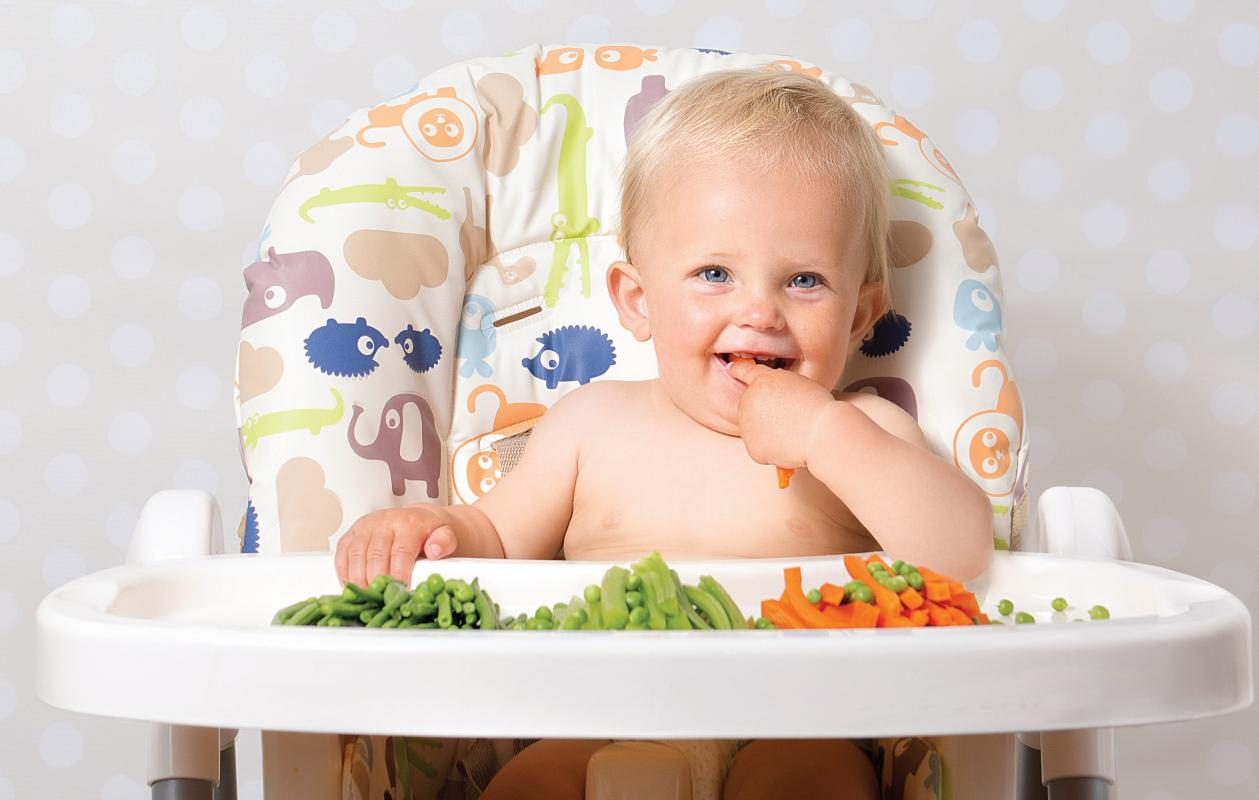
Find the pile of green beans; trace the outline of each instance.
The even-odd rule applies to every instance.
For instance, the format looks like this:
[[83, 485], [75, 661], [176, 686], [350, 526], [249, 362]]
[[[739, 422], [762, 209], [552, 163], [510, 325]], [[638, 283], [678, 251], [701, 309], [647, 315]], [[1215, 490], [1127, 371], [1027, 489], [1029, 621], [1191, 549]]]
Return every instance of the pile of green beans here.
[[670, 569], [658, 553], [653, 553], [627, 568], [617, 566], [608, 568], [600, 583], [587, 586], [580, 597], [574, 595], [569, 602], [539, 607], [532, 615], [524, 614], [503, 619], [503, 627], [512, 630], [643, 630], [744, 629], [755, 626], [753, 621], [746, 618], [723, 587], [710, 576], [702, 576], [696, 585], [683, 584], [675, 570]]
[[500, 627], [498, 606], [473, 578], [471, 583], [456, 578], [446, 579], [435, 572], [410, 590], [405, 583], [383, 575], [376, 577], [366, 588], [347, 581], [341, 594], [311, 597], [282, 609], [273, 616], [272, 624], [339, 627], [443, 629], [496, 629]]
[[[1007, 617], [1013, 616], [1016, 624], [1035, 624], [1035, 618], [1032, 614], [1025, 611], [1016, 611], [1013, 601], [1007, 598], [1003, 598], [998, 602], [997, 609], [1000, 616]], [[1090, 620], [1104, 620], [1110, 618], [1110, 612], [1105, 606], [1097, 604], [1086, 610]], [[1072, 607], [1064, 597], [1054, 597], [1050, 605], [1055, 613], [1062, 614]], [[1081, 616], [1071, 620], [1076, 623], [1085, 621]], [[993, 619], [991, 624], [1004, 624], [1000, 619]]]

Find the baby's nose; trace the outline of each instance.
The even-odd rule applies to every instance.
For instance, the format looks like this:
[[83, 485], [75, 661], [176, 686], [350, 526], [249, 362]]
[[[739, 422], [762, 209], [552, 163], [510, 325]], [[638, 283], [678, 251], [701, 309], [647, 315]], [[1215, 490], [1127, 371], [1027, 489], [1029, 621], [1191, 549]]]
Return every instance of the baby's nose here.
[[736, 318], [737, 323], [743, 327], [748, 327], [757, 330], [777, 330], [783, 327], [785, 322], [780, 308], [773, 298], [759, 295], [747, 298], [740, 308]]

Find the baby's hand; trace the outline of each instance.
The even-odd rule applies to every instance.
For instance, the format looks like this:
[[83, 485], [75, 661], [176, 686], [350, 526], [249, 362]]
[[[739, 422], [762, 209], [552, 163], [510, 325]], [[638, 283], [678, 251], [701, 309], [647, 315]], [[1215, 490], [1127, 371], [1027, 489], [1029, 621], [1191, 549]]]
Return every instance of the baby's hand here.
[[732, 377], [748, 385], [741, 398], [738, 408], [738, 427], [747, 451], [755, 462], [787, 468], [804, 466], [810, 435], [816, 421], [829, 404], [835, 402], [830, 392], [819, 384], [797, 373], [742, 360], [730, 365], [729, 372]]
[[409, 585], [414, 565], [421, 554], [430, 559], [437, 559], [453, 554], [457, 545], [457, 537], [444, 518], [423, 505], [373, 511], [359, 518], [337, 543], [335, 562], [338, 579], [343, 583], [349, 580], [364, 587], [379, 574], [386, 574]]

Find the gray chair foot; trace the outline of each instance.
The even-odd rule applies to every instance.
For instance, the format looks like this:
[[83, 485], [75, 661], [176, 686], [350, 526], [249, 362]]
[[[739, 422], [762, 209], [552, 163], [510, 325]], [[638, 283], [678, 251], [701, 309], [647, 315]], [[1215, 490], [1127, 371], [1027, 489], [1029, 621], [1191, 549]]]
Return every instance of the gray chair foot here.
[[237, 800], [236, 760], [234, 744], [230, 744], [220, 750], [219, 765], [219, 781], [213, 791], [213, 800]]
[[1024, 743], [1020, 740], [1016, 740], [1016, 774], [1017, 778], [1016, 793], [1017, 800], [1047, 800], [1046, 790], [1042, 782], [1041, 761], [1041, 751]]
[[1048, 795], [1048, 800], [1110, 800], [1110, 783], [1102, 778], [1090, 777], [1077, 777], [1075, 778], [1062, 778], [1050, 781], [1047, 785]]
[[213, 784], [209, 781], [200, 779], [172, 778], [154, 782], [151, 786], [151, 800], [213, 800]]

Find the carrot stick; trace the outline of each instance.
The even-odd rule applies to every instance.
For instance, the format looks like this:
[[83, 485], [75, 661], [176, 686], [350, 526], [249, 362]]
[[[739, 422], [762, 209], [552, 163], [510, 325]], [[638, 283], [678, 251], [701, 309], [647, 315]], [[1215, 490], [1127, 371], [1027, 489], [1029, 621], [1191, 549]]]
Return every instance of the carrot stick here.
[[929, 601], [949, 603], [952, 595], [949, 589], [947, 583], [937, 580], [924, 580], [924, 585], [926, 592], [926, 596]]
[[843, 587], [830, 583], [823, 583], [820, 588], [820, 592], [824, 603], [838, 607], [842, 605], [845, 593]]
[[833, 622], [809, 602], [802, 589], [802, 577], [800, 567], [790, 567], [784, 569], [784, 575], [786, 586], [785, 592], [789, 606], [805, 622], [805, 627], [812, 628], [826, 628], [833, 627]]
[[971, 618], [961, 609], [953, 607], [948, 607], [948, 612], [953, 618], [956, 625], [972, 625], [974, 624]]
[[930, 615], [928, 609], [920, 607], [908, 612], [907, 617], [916, 628], [928, 625]]
[[869, 587], [874, 595], [880, 614], [880, 626], [886, 626], [890, 624], [888, 620], [901, 616], [902, 607], [899, 599], [896, 594], [886, 589], [872, 577], [865, 563], [860, 557], [846, 554], [843, 558], [845, 566], [852, 577]]
[[863, 601], [854, 601], [845, 605], [841, 608], [852, 608], [853, 622], [852, 627], [859, 628], [872, 628], [877, 627], [879, 612], [877, 607]]
[[934, 626], [952, 626], [956, 624], [952, 616], [949, 612], [948, 608], [941, 606], [934, 602], [928, 601], [926, 605], [929, 616], [929, 623]]
[[903, 606], [911, 610], [917, 609], [921, 607], [925, 601], [921, 595], [914, 588], [910, 587], [899, 593], [899, 598]]
[[761, 606], [762, 615], [778, 628], [802, 628], [806, 627], [803, 620], [786, 604], [780, 601], [772, 600], [763, 600]]

